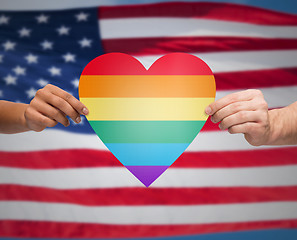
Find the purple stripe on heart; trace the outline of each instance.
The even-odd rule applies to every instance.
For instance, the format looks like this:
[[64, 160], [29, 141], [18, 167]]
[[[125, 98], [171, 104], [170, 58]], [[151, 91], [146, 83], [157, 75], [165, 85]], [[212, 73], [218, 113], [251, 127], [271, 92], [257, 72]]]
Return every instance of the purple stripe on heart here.
[[137, 178], [147, 187], [159, 177], [169, 166], [124, 166]]

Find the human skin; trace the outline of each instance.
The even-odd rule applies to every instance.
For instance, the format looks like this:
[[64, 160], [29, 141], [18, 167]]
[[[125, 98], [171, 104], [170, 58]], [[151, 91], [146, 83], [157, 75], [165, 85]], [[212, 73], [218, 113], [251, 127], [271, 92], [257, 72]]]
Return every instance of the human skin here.
[[38, 90], [35, 96], [29, 104], [17, 103], [0, 100], [0, 133], [4, 133], [9, 134], [14, 133], [18, 133], [32, 130], [38, 132], [42, 131], [47, 127], [53, 127], [60, 123], [66, 127], [70, 125], [70, 123], [66, 116], [69, 116], [74, 122], [79, 123], [81, 119], [80, 115], [86, 115], [89, 113], [87, 107], [70, 94], [59, 88], [53, 85], [49, 84], [43, 88]]
[[219, 126], [221, 130], [228, 130], [230, 134], [242, 133], [247, 141], [249, 143], [254, 146], [267, 145], [292, 145], [297, 144], [297, 102], [283, 108], [269, 110], [267, 104], [261, 91], [254, 89], [247, 90], [230, 94], [210, 104], [205, 110], [206, 114], [210, 115], [212, 122], [216, 123], [220, 122]]

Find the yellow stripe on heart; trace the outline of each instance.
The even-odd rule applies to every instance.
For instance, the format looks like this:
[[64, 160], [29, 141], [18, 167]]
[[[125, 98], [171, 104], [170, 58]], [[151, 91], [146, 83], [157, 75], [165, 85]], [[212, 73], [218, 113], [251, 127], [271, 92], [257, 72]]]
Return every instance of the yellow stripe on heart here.
[[86, 119], [91, 120], [189, 120], [194, 121], [192, 120], [206, 121], [208, 116], [204, 112], [205, 107], [214, 101], [214, 98], [80, 98], [81, 102], [88, 106], [90, 112]]

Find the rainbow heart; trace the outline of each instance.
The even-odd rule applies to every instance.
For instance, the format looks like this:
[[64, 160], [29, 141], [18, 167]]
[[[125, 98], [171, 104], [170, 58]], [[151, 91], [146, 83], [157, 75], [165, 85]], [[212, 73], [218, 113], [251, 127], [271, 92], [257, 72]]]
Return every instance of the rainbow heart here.
[[206, 106], [215, 100], [215, 82], [213, 74], [207, 64], [197, 57], [184, 53], [172, 53], [159, 58], [147, 71], [138, 60], [129, 55], [118, 53], [109, 53], [98, 57], [91, 61], [83, 70], [79, 83], [79, 98], [89, 109], [88, 121], [98, 136], [106, 146], [125, 167], [147, 187], [155, 181], [186, 149], [200, 131], [208, 117], [204, 112]]

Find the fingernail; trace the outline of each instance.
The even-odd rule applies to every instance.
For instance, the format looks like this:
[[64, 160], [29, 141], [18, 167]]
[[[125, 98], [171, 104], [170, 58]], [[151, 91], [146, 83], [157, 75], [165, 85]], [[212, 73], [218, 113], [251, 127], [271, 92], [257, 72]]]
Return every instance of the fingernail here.
[[211, 114], [211, 109], [208, 105], [208, 107], [206, 107], [205, 112], [208, 116], [209, 115]]
[[219, 127], [222, 131], [222, 127], [221, 124], [219, 124]]
[[212, 115], [211, 120], [214, 124], [215, 122], [216, 124], [216, 122], [213, 117]]
[[79, 117], [77, 117], [75, 121], [78, 123], [82, 122], [81, 121], [81, 118]]
[[88, 109], [84, 107], [82, 110], [82, 112], [86, 115], [89, 113]]
[[66, 125], [67, 128], [70, 124], [69, 120]]

